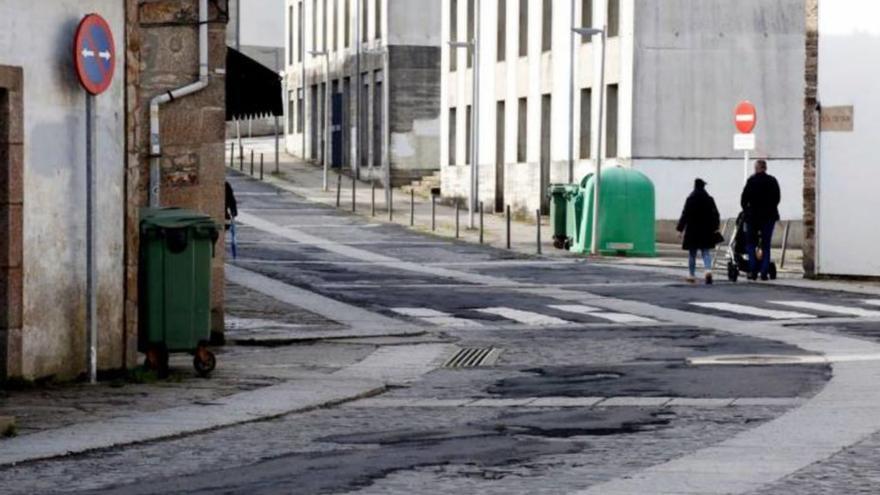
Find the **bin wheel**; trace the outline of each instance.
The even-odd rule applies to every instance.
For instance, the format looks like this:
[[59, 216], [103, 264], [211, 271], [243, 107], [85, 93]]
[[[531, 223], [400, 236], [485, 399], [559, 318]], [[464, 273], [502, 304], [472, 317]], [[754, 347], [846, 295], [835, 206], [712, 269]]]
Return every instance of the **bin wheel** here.
[[216, 356], [204, 346], [199, 346], [194, 354], [193, 365], [195, 370], [200, 377], [208, 377], [212, 371], [216, 368]]
[[167, 351], [164, 346], [154, 345], [156, 346], [151, 346], [147, 349], [144, 363], [144, 367], [148, 370], [155, 371], [160, 378], [166, 378], [169, 374], [169, 356]]
[[737, 282], [739, 274], [739, 270], [735, 263], [729, 262], [727, 266], [727, 272], [728, 278], [730, 282]]
[[554, 243], [553, 241], [554, 248], [559, 249], [563, 249], [565, 245], [565, 240], [557, 237], [558, 238], [554, 238]]
[[769, 268], [768, 273], [770, 280], [776, 280], [777, 278], [777, 267], [775, 263], [776, 262], [771, 262]]

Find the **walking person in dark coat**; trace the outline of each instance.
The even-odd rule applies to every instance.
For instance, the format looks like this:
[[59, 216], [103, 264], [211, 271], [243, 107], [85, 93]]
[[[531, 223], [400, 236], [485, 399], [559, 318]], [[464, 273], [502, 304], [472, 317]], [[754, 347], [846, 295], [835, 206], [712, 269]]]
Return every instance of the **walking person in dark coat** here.
[[[777, 180], [767, 173], [767, 162], [763, 159], [755, 161], [755, 174], [748, 179], [741, 197], [741, 204], [745, 217], [747, 240], [747, 250], [749, 257], [750, 279], [756, 280], [760, 271], [761, 279], [765, 281], [769, 279], [769, 273], [771, 257], [771, 245], [775, 224], [780, 218], [778, 208], [781, 198], [780, 188]], [[760, 267], [758, 265], [758, 256], [757, 249], [759, 245], [761, 250]]]
[[706, 182], [698, 178], [694, 184], [694, 189], [687, 199], [677, 229], [679, 233], [683, 234], [683, 248], [689, 252], [689, 273], [688, 282], [692, 283], [696, 282], [696, 257], [699, 250], [702, 257], [705, 270], [705, 284], [712, 284], [712, 251], [719, 241], [720, 216], [715, 202], [705, 189]]

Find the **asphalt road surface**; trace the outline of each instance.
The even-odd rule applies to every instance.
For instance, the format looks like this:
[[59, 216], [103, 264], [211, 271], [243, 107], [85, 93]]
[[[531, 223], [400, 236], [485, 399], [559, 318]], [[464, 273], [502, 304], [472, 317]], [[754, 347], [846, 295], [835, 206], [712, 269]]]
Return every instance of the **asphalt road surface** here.
[[[671, 274], [580, 260], [540, 259], [430, 236], [315, 205], [270, 186], [237, 176], [230, 178], [240, 198], [238, 267], [405, 323], [423, 331], [421, 336], [339, 342], [338, 348], [370, 342], [389, 347], [447, 344], [483, 357], [465, 367], [440, 366], [413, 380], [395, 384], [383, 395], [331, 408], [164, 441], [0, 470], [0, 493], [71, 492], [142, 494], [190, 493], [529, 494], [572, 493], [593, 488], [596, 493], [617, 493], [600, 487], [766, 426], [805, 405], [831, 383], [835, 368], [827, 362], [797, 360], [816, 353], [761, 331], [765, 328], [876, 341], [880, 306], [865, 296], [754, 283], [690, 286]], [[876, 464], [849, 469], [859, 461], [848, 451], [808, 466], [783, 467], [755, 493], [845, 493], [871, 487], [859, 473], [878, 472]], [[714, 362], [710, 359], [734, 355], [778, 356], [759, 365]], [[686, 493], [724, 493], [724, 487], [701, 485]], [[864, 452], [880, 442], [868, 437]], [[731, 492], [749, 492], [737, 484]], [[656, 493], [679, 491], [658, 487]]]

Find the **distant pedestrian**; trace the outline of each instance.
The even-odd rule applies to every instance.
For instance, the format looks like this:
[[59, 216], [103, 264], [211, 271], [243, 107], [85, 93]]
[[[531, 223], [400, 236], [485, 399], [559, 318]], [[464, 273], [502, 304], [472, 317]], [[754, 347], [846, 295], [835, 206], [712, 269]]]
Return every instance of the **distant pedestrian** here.
[[755, 174], [748, 179], [741, 196], [741, 204], [745, 218], [747, 241], [747, 250], [749, 257], [749, 276], [750, 280], [757, 280], [760, 271], [760, 278], [765, 281], [769, 279], [769, 274], [771, 258], [771, 245], [775, 224], [780, 218], [778, 208], [781, 198], [781, 191], [777, 180], [767, 173], [767, 161], [762, 159], [755, 162]]
[[687, 199], [680, 219], [678, 223], [677, 230], [683, 237], [682, 247], [689, 252], [689, 260], [688, 265], [689, 273], [688, 282], [696, 283], [696, 259], [698, 252], [701, 254], [705, 270], [704, 279], [707, 284], [713, 284], [712, 265], [712, 251], [722, 239], [719, 232], [720, 222], [720, 216], [715, 201], [706, 190], [707, 183], [698, 177], [694, 183], [694, 189]]
[[225, 183], [225, 218], [227, 222], [229, 222], [238, 216], [237, 201], [233, 189], [227, 180]]

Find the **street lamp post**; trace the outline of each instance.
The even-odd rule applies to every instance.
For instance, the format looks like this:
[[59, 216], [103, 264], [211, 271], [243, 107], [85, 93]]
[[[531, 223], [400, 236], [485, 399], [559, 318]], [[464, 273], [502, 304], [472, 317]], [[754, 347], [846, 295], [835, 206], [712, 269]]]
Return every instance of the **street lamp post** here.
[[[583, 37], [599, 35], [601, 39], [599, 86], [599, 109], [598, 120], [599, 120], [596, 157], [596, 168], [594, 176], [593, 207], [591, 238], [591, 255], [599, 255], [599, 228], [601, 173], [603, 157], [602, 143], [605, 124], [604, 120], [605, 74], [606, 30], [597, 28], [581, 27], [572, 29], [573, 33], [577, 34]], [[569, 155], [570, 162], [569, 167], [573, 172], [574, 143], [573, 133], [574, 127], [574, 114], [572, 110], [570, 124]], [[573, 98], [575, 81], [574, 74], [574, 49], [571, 51], [571, 62], [572, 72], [570, 92], [570, 105], [573, 109]]]
[[325, 87], [324, 110], [323, 114], [324, 120], [323, 124], [324, 130], [324, 146], [322, 159], [323, 171], [323, 190], [328, 191], [328, 182], [329, 164], [328, 160], [330, 137], [330, 120], [329, 116], [330, 110], [330, 95], [331, 91], [330, 82], [330, 53], [325, 50], [323, 51], [310, 51], [309, 54], [314, 57], [323, 56], [325, 59]]
[[[478, 201], [479, 175], [479, 166], [478, 162], [479, 156], [479, 142], [478, 138], [479, 116], [479, 14], [475, 20], [476, 30], [475, 38], [469, 42], [461, 42], [451, 41], [447, 43], [453, 49], [466, 49], [471, 52], [473, 61], [473, 86], [471, 126], [471, 170], [469, 200], [469, 229], [475, 228], [475, 214]], [[479, 13], [479, 1], [475, 10]]]

